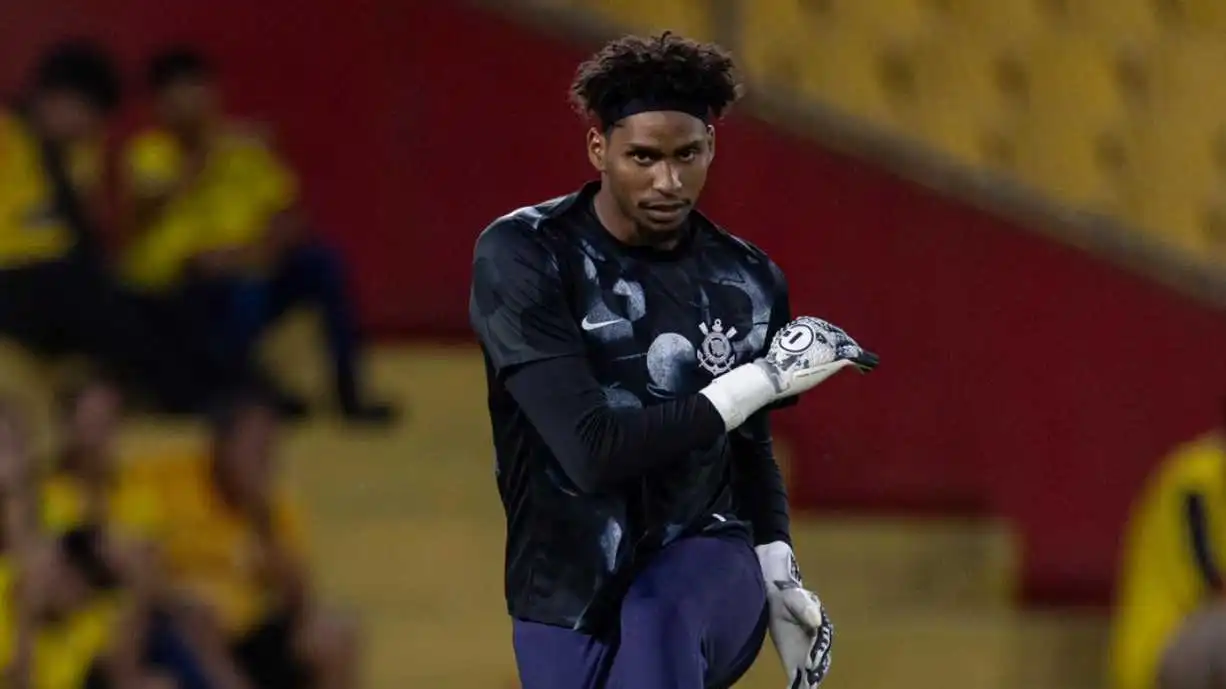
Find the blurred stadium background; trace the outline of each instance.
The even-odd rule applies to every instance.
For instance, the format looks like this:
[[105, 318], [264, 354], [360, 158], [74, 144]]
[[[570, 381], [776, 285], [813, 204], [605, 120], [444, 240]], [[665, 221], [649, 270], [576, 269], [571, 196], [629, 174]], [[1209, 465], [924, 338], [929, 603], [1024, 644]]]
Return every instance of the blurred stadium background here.
[[[501, 515], [494, 488], [480, 359], [467, 336], [466, 303], [471, 244], [484, 223], [511, 208], [566, 191], [586, 178], [581, 126], [568, 109], [564, 92], [576, 62], [600, 39], [626, 32], [670, 30], [728, 45], [741, 60], [752, 98], [721, 130], [720, 159], [703, 205], [716, 219], [768, 250], [790, 275], [796, 311], [826, 315], [873, 344], [887, 362], [869, 383], [835, 382], [781, 420], [802, 565], [839, 624], [833, 688], [936, 687], [960, 689], [1089, 689], [1103, 684], [1105, 630], [1123, 524], [1145, 476], [1170, 449], [1217, 424], [1226, 375], [1226, 3], [1216, 0], [529, 0], [516, 1], [316, 0], [41, 0], [0, 5], [0, 86], [16, 87], [39, 49], [61, 36], [101, 37], [130, 66], [167, 41], [193, 41], [217, 58], [232, 111], [272, 124], [280, 147], [302, 175], [308, 207], [351, 261], [364, 322], [380, 339], [372, 365], [376, 388], [408, 402], [409, 418], [393, 432], [353, 430], [325, 421], [296, 426], [286, 453], [295, 482], [308, 498], [317, 566], [327, 594], [359, 610], [368, 642], [368, 687], [513, 688], [514, 672], [501, 596]], [[317, 343], [304, 314], [281, 328], [268, 344], [271, 360], [304, 390], [319, 391]], [[8, 348], [0, 381], [40, 410], [58, 365]], [[190, 441], [194, 428], [143, 418], [126, 435], [133, 453]], [[743, 687], [779, 687], [783, 680], [769, 647]], [[126, 132], [148, 115], [138, 106], [123, 119]]]

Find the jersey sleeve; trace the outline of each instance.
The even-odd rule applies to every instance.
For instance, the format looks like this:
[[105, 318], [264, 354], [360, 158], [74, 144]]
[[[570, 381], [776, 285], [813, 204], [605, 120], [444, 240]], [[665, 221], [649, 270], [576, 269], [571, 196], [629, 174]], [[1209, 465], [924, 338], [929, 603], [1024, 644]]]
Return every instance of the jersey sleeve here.
[[739, 514], [753, 525], [754, 546], [780, 541], [790, 543], [790, 519], [787, 492], [774, 452], [769, 415], [766, 411], [761, 411], [750, 418], [747, 422], [730, 433], [729, 438], [733, 454], [733, 492]]
[[470, 322], [494, 369], [501, 378], [512, 368], [536, 361], [581, 354], [584, 350], [581, 333], [570, 313], [557, 257], [529, 233], [533, 231], [519, 220], [502, 220], [488, 228], [479, 239], [475, 248], [470, 303]]
[[577, 490], [591, 493], [600, 492], [683, 459], [691, 452], [712, 446], [725, 432], [724, 419], [705, 396], [696, 394], [641, 408], [612, 408], [586, 361], [580, 356], [558, 357], [520, 367], [507, 379], [507, 388]]

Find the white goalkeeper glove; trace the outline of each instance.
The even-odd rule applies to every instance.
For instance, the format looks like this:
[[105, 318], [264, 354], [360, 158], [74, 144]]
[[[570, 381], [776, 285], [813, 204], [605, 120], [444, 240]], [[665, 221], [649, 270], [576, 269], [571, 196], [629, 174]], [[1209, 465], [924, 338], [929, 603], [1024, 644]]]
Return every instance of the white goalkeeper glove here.
[[769, 629], [773, 643], [789, 678], [788, 689], [814, 689], [825, 679], [831, 660], [833, 627], [818, 597], [812, 592], [804, 588], [792, 549], [785, 541], [755, 547], [765, 581], [769, 611]]
[[722, 416], [729, 431], [741, 425], [748, 417], [775, 401], [802, 393], [816, 386], [844, 368], [856, 367], [863, 372], [871, 371], [878, 363], [878, 357], [859, 346], [845, 331], [821, 319], [803, 316], [787, 324], [775, 335], [765, 356], [736, 368], [716, 379], [700, 392], [709, 399]]

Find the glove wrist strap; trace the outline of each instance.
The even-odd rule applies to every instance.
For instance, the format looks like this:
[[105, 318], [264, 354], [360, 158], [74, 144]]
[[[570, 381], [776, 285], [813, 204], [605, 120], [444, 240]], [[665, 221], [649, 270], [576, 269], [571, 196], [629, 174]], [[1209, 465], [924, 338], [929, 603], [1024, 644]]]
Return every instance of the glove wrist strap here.
[[791, 547], [787, 542], [777, 541], [767, 544], [756, 546], [755, 551], [758, 557], [764, 580], [769, 588], [773, 589], [780, 588], [781, 584], [793, 584], [797, 587], [802, 587], [803, 583], [798, 565]]
[[768, 374], [759, 366], [751, 362], [740, 366], [717, 378], [699, 392], [708, 399], [724, 419], [726, 430], [730, 431], [740, 426], [752, 415], [772, 402], [776, 396], [776, 389]]

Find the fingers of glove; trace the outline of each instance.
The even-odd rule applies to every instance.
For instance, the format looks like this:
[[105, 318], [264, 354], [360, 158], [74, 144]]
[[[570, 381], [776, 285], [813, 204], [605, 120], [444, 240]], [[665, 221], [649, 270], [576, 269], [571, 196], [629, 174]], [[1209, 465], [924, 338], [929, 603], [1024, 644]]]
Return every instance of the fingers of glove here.
[[797, 371], [792, 374], [793, 383], [791, 392], [797, 393], [809, 390], [826, 380], [843, 369], [854, 366], [855, 362], [848, 360], [840, 360]]
[[866, 350], [861, 349], [856, 356], [849, 357], [849, 360], [853, 362], [862, 373], [870, 372], [876, 368], [879, 363], [879, 357], [875, 354]]
[[772, 640], [781, 662], [786, 671], [790, 673], [806, 665], [813, 638], [805, 629], [785, 617], [772, 616], [769, 627]]
[[817, 596], [808, 590], [797, 588], [781, 592], [777, 594], [788, 614], [794, 621], [808, 632], [813, 633], [827, 622], [823, 608]]
[[812, 636], [807, 655], [802, 665], [796, 667], [793, 673], [791, 686], [800, 689], [815, 689], [825, 678], [830, 667], [832, 656], [833, 626], [826, 617], [822, 624], [818, 626], [816, 634]]

